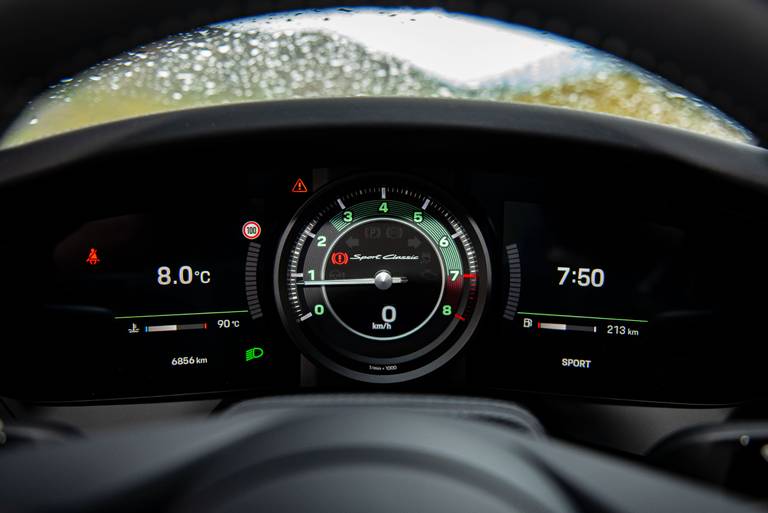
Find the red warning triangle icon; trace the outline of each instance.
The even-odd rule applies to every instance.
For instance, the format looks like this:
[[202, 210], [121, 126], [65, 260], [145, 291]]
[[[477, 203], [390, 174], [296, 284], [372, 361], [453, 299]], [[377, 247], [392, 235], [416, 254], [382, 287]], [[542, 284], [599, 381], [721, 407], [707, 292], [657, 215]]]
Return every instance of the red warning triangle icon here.
[[301, 178], [298, 178], [294, 185], [293, 186], [291, 192], [294, 193], [305, 193], [309, 192], [307, 187], [304, 182]]

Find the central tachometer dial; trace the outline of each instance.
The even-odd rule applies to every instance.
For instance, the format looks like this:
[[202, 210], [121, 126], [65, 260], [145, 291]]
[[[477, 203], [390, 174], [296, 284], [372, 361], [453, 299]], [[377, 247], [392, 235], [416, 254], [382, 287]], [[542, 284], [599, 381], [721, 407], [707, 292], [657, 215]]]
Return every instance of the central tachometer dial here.
[[[304, 297], [317, 304], [325, 303], [330, 314], [343, 326], [359, 336], [376, 340], [394, 340], [408, 336], [423, 327], [437, 311], [444, 294], [444, 266], [438, 250], [429, 238], [417, 229], [400, 220], [375, 217], [352, 225], [340, 233], [325, 253], [315, 251], [304, 265], [308, 273], [315, 268], [322, 270], [320, 279], [314, 280], [302, 273], [303, 280], [296, 282], [298, 287], [304, 287]], [[360, 207], [370, 209], [379, 207], [374, 204]], [[318, 287], [320, 290], [310, 290], [306, 287]]]
[[297, 215], [282, 242], [276, 273], [276, 288], [284, 323], [303, 351], [322, 365], [352, 378], [375, 382], [397, 382], [418, 377], [442, 365], [460, 349], [474, 328], [484, 303], [489, 275], [485, 247], [473, 222], [466, 216], [460, 218], [429, 196], [399, 187], [378, 186], [342, 193], [321, 195], [317, 201], [312, 201]]

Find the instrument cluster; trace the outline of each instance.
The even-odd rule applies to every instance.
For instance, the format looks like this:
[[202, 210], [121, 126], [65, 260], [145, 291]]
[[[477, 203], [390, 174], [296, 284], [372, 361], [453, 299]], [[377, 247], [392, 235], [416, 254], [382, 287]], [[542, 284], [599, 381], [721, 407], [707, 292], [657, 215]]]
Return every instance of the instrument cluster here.
[[[7, 395], [33, 400], [70, 401], [175, 395], [291, 391], [301, 388], [431, 390], [501, 394], [531, 392], [594, 396], [614, 399], [711, 403], [739, 399], [755, 393], [748, 379], [727, 383], [711, 381], [745, 362], [735, 348], [748, 346], [759, 333], [745, 321], [758, 310], [746, 297], [733, 295], [750, 278], [749, 266], [766, 255], [733, 251], [761, 221], [736, 226], [727, 219], [698, 219], [616, 208], [576, 198], [554, 200], [542, 192], [546, 187], [497, 173], [357, 172], [342, 169], [270, 173], [256, 187], [244, 185], [244, 201], [175, 202], [132, 212], [115, 212], [75, 221], [48, 237], [21, 236], [18, 244], [40, 257], [36, 279], [8, 278], [3, 293], [18, 298], [3, 317], [9, 349], [1, 363]], [[13, 258], [5, 253], [0, 262], [9, 266]], [[750, 285], [758, 288], [766, 279], [757, 277]]]

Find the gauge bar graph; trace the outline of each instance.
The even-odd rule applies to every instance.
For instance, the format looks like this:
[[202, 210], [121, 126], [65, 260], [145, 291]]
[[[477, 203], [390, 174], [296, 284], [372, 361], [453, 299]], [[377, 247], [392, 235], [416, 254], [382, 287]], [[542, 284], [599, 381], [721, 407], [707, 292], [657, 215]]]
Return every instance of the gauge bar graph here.
[[146, 326], [144, 330], [146, 333], [169, 332], [183, 331], [198, 330], [208, 330], [208, 323], [195, 323], [193, 324], [180, 324], [158, 325], [152, 325]]
[[559, 323], [552, 323], [538, 322], [538, 328], [545, 330], [564, 331], [568, 331], [590, 333], [597, 333], [597, 326], [575, 325], [571, 324]]
[[611, 336], [638, 336], [647, 328], [643, 328], [649, 321], [645, 319], [638, 319], [564, 314], [520, 311], [521, 320], [520, 324], [523, 328], [535, 332], [542, 331], [549, 331]]

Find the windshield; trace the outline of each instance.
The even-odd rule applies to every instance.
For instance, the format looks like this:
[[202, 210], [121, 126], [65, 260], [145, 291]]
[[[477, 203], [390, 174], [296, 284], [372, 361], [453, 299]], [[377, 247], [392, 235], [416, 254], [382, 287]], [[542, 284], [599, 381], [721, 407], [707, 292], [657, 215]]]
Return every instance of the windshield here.
[[0, 141], [0, 147], [11, 147], [67, 131], [133, 117], [191, 108], [245, 102], [309, 98], [384, 97], [445, 98], [540, 104], [628, 117], [675, 127], [733, 141], [755, 143], [751, 134], [724, 114], [689, 93], [633, 65], [592, 48], [539, 31], [488, 19], [434, 10], [364, 9], [317, 10], [285, 13], [221, 23], [171, 37], [115, 57], [55, 85], [29, 105]]

